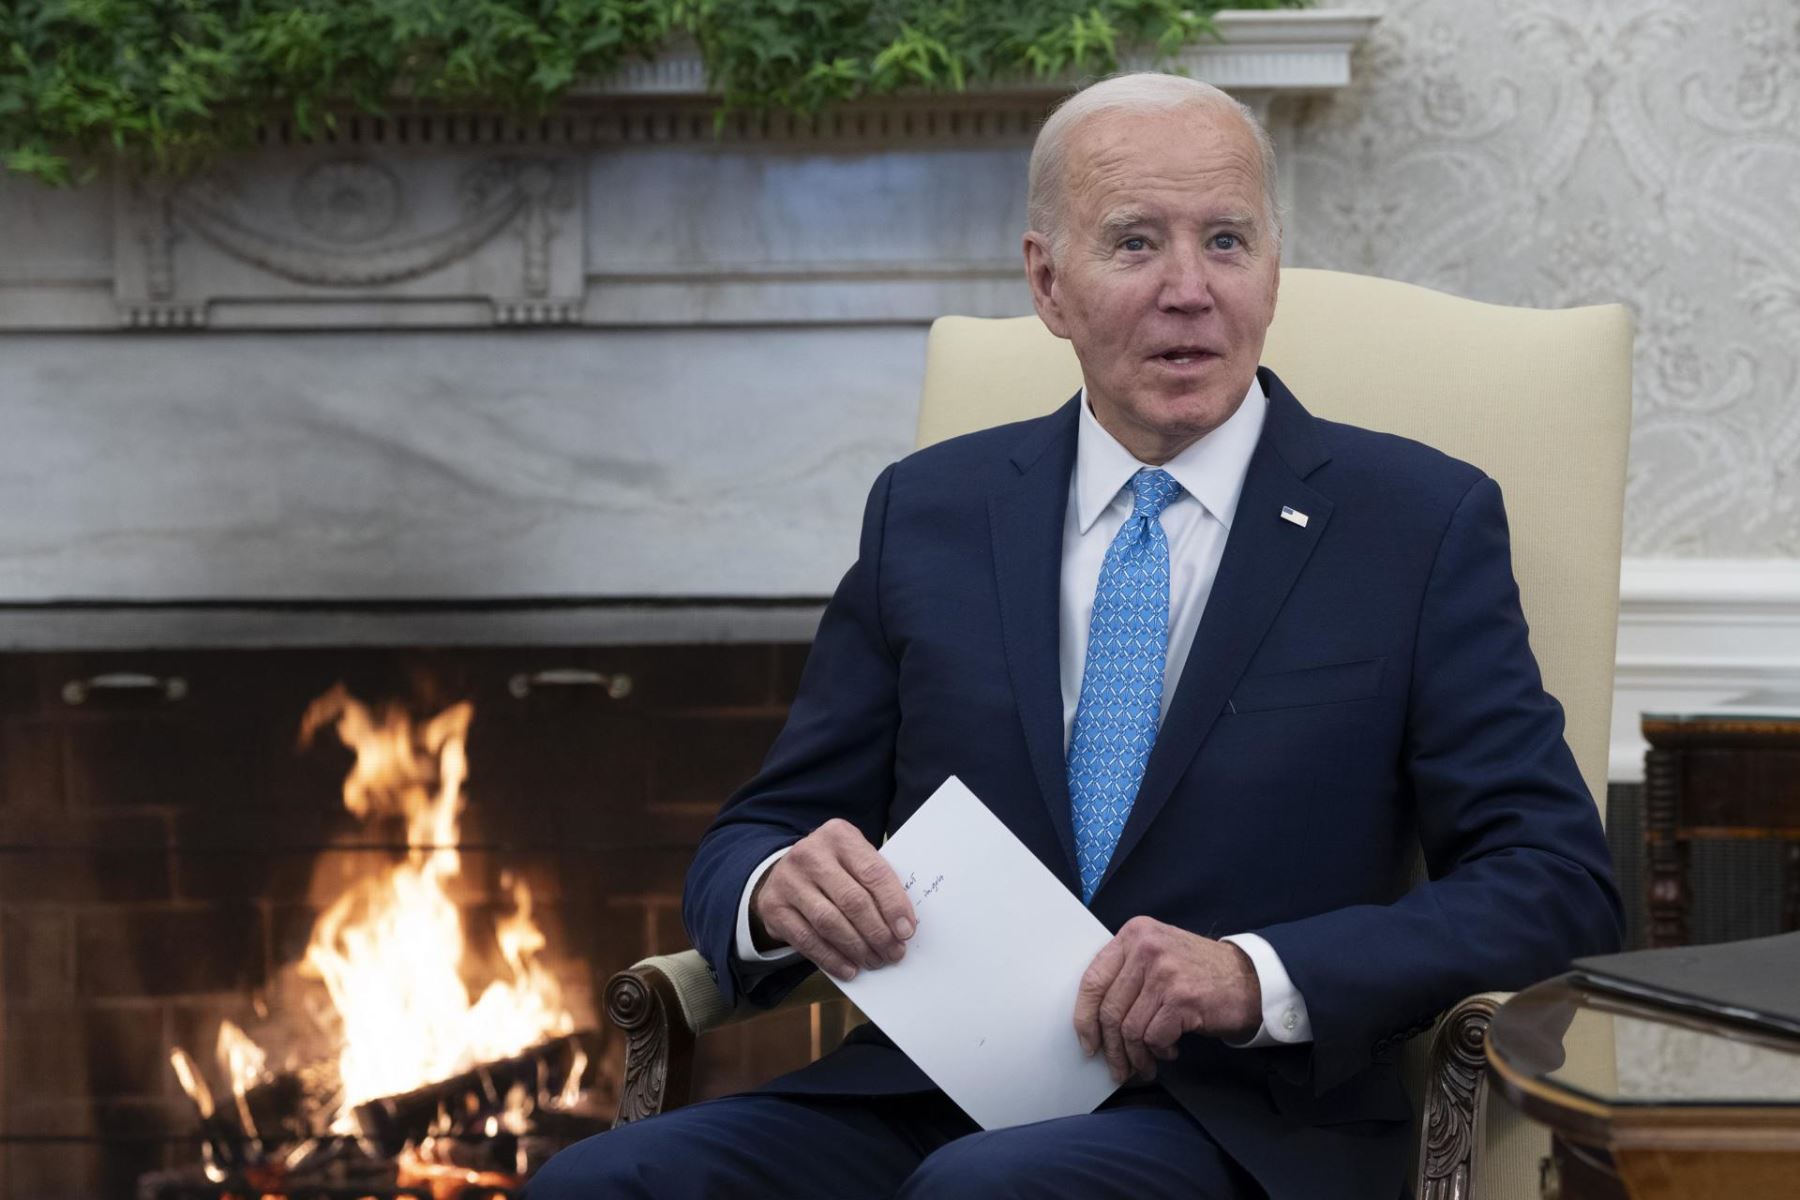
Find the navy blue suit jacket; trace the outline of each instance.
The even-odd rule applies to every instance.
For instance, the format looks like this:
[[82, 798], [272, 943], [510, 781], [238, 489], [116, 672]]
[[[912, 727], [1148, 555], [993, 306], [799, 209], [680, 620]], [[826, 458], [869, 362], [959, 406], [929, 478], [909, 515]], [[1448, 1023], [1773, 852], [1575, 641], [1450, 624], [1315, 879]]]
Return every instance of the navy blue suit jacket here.
[[[1402, 1193], [1409, 1108], [1395, 1060], [1401, 1042], [1467, 993], [1526, 985], [1620, 942], [1621, 910], [1596, 809], [1563, 738], [1562, 708], [1543, 690], [1517, 597], [1500, 490], [1483, 472], [1412, 441], [1316, 419], [1264, 368], [1269, 407], [1213, 590], [1120, 841], [1090, 907], [1111, 930], [1140, 913], [1212, 937], [1253, 930], [1270, 941], [1307, 1003], [1315, 1037], [1310, 1045], [1246, 1051], [1190, 1035], [1158, 1079], [1274, 1197], [1393, 1197]], [[746, 969], [732, 956], [738, 900], [755, 864], [835, 816], [851, 820], [876, 844], [955, 773], [1078, 895], [1063, 742], [1057, 614], [1065, 510], [1077, 446], [1076, 401], [1049, 416], [960, 437], [915, 453], [884, 471], [869, 496], [858, 557], [825, 612], [787, 723], [758, 775], [730, 799], [701, 844], [687, 881], [684, 919], [729, 1000], [776, 1001], [810, 968]], [[793, 1093], [880, 1093], [929, 1088], [926, 1078], [875, 1029], [771, 1087]], [[1421, 846], [1430, 882], [1408, 889]], [[1308, 515], [1304, 528], [1279, 517], [1283, 505]]]

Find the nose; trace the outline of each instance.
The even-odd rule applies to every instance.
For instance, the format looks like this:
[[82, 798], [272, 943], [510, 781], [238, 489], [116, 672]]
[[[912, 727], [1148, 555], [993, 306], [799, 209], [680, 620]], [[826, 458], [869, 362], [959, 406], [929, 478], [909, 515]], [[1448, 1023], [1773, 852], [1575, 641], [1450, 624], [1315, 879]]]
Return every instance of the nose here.
[[1200, 248], [1184, 246], [1176, 249], [1164, 258], [1165, 273], [1159, 298], [1159, 306], [1166, 311], [1189, 313], [1206, 311], [1212, 307], [1208, 264]]

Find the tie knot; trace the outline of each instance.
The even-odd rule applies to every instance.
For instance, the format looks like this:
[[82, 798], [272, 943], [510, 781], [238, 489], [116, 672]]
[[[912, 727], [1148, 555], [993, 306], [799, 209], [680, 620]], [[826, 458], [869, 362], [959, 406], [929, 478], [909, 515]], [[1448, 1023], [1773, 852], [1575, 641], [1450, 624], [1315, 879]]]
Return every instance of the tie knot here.
[[1181, 485], [1164, 470], [1147, 468], [1139, 471], [1132, 477], [1131, 484], [1135, 497], [1133, 516], [1153, 520], [1158, 518], [1162, 512], [1182, 491]]

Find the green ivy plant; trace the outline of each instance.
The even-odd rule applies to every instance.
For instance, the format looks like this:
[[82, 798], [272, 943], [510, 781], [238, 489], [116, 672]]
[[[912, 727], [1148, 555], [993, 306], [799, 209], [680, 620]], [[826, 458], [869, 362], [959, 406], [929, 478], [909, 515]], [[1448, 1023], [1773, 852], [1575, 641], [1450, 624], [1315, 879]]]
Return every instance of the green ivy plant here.
[[1222, 8], [1297, 8], [1310, 0], [823, 0], [0, 0], [0, 162], [51, 184], [87, 179], [97, 154], [114, 152], [153, 170], [180, 173], [245, 140], [270, 116], [286, 116], [305, 135], [330, 127], [342, 111], [382, 114], [398, 104], [476, 106], [529, 117], [548, 111], [579, 81], [603, 77], [629, 58], [651, 58], [674, 38], [697, 44], [722, 110], [775, 108], [811, 112], [832, 104], [909, 89], [955, 92], [992, 79], [1112, 70], [1122, 45], [1150, 45], [1165, 55], [1214, 32], [1210, 17]]

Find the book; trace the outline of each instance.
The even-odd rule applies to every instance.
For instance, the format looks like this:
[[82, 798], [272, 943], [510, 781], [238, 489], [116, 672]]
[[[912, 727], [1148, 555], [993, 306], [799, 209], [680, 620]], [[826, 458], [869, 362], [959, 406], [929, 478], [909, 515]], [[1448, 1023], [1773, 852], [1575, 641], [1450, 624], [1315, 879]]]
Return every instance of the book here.
[[1591, 987], [1656, 1005], [1696, 1013], [1800, 1039], [1800, 931], [1760, 938], [1701, 946], [1662, 948], [1575, 959], [1575, 979]]

